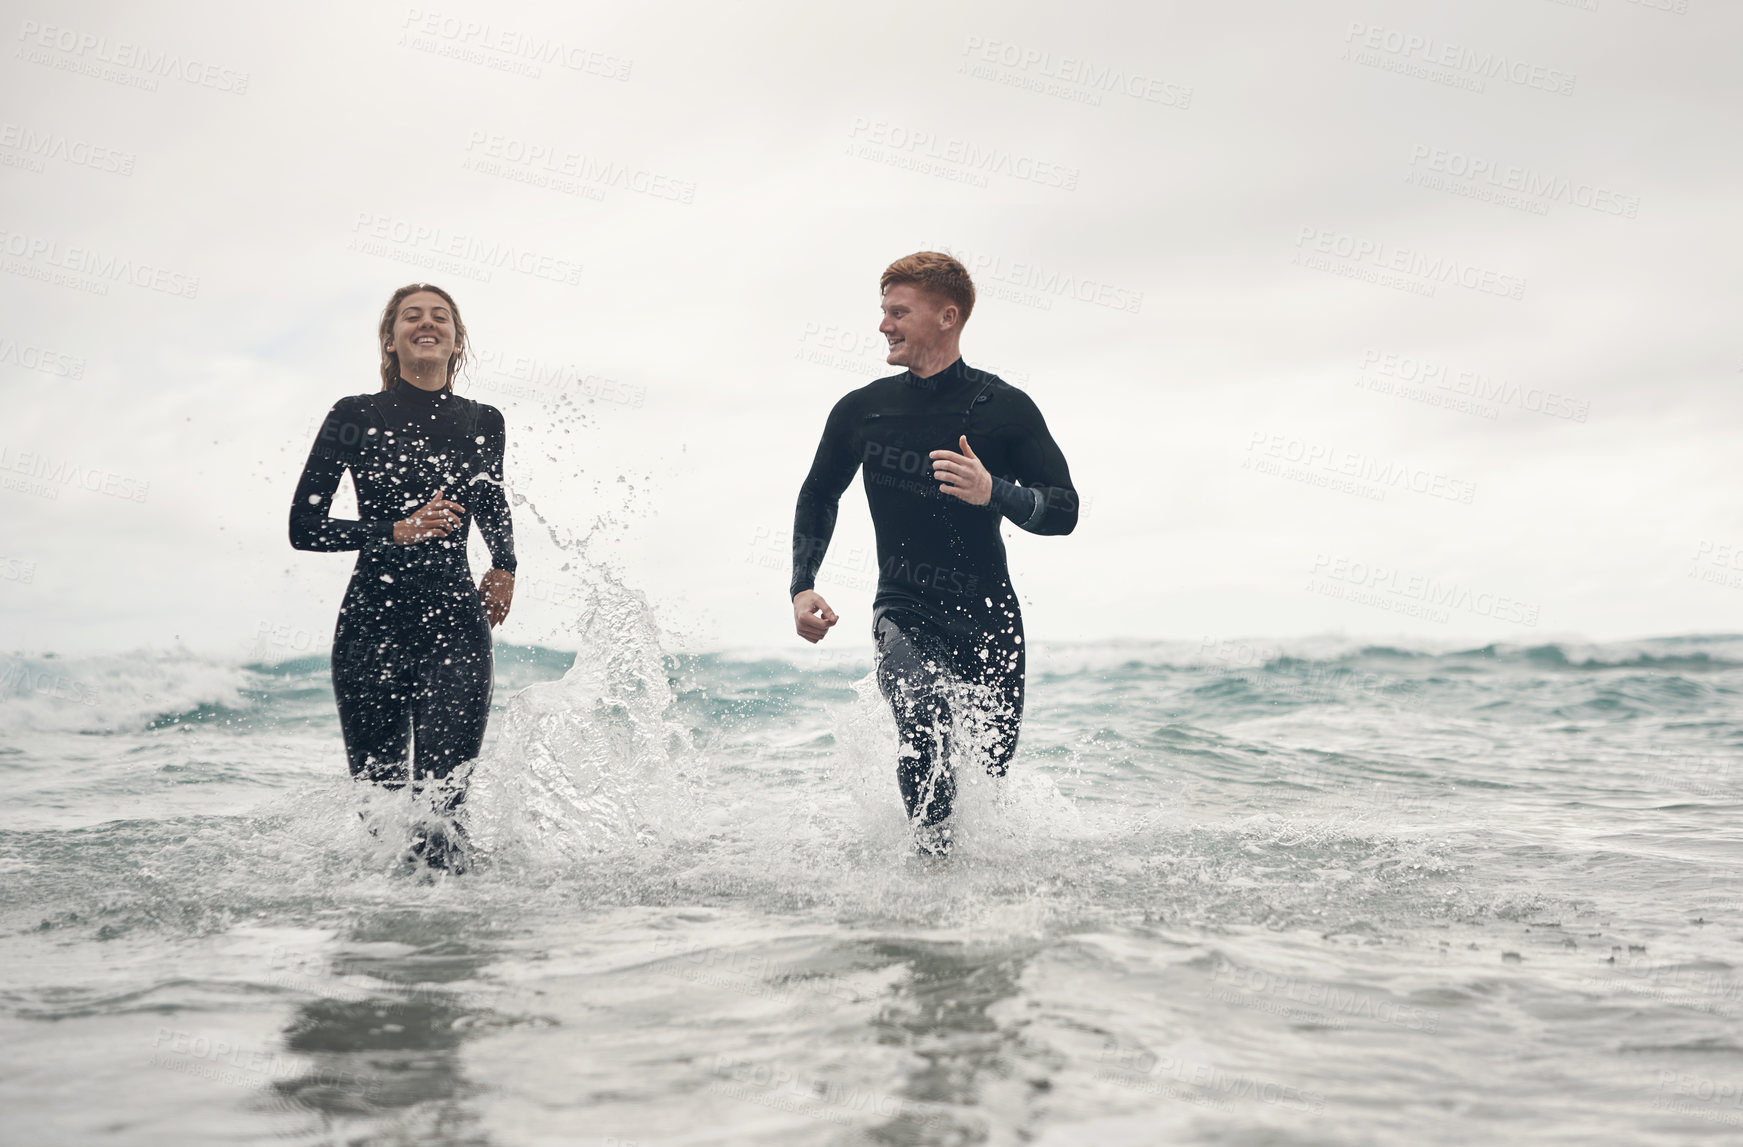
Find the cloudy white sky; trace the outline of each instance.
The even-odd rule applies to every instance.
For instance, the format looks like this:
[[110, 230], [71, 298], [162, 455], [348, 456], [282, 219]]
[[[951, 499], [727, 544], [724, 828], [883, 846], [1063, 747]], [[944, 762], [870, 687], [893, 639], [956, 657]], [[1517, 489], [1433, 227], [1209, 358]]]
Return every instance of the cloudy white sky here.
[[[374, 321], [392, 288], [422, 278], [454, 291], [482, 358], [461, 389], [506, 413], [523, 575], [505, 640], [563, 645], [586, 574], [558, 542], [592, 533], [589, 552], [645, 591], [678, 645], [709, 648], [790, 644], [785, 531], [825, 413], [843, 392], [879, 375], [876, 280], [889, 260], [928, 246], [962, 254], [982, 289], [964, 354], [1028, 390], [1045, 412], [1090, 508], [1072, 537], [1012, 539], [1012, 567], [1038, 641], [1343, 634], [1439, 641], [1611, 638], [1743, 628], [1738, 180], [1743, 6], [1714, 0], [1040, 4], [307, 4], [284, 8], [31, 1], [9, 7], [0, 133], [0, 620], [8, 648], [67, 652], [171, 646], [276, 654], [324, 646], [352, 558], [291, 551], [285, 511], [315, 424], [337, 396], [375, 389]], [[874, 575], [863, 495], [853, 487], [821, 586], [861, 646]]]

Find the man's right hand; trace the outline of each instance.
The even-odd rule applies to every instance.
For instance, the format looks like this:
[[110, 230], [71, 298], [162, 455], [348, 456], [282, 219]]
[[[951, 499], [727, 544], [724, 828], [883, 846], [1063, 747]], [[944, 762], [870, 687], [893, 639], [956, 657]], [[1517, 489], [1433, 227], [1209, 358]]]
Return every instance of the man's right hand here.
[[799, 636], [814, 644], [820, 641], [837, 622], [838, 617], [821, 596], [813, 590], [805, 590], [796, 595], [793, 600], [796, 629]]
[[459, 526], [465, 511], [464, 507], [445, 498], [445, 491], [439, 490], [433, 499], [407, 518], [395, 523], [393, 529], [393, 542], [402, 545], [408, 545], [432, 538], [444, 537]]

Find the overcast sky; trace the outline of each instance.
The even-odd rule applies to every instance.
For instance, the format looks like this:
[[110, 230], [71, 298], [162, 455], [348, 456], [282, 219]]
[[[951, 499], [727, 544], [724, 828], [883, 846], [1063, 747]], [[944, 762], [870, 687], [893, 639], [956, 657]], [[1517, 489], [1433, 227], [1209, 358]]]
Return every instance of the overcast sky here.
[[[981, 289], [963, 352], [1034, 396], [1068, 458], [1087, 509], [1072, 537], [1014, 537], [1011, 562], [1035, 641], [1341, 634], [1435, 642], [1624, 637], [1743, 629], [1738, 201], [1743, 5], [1713, 0], [1040, 4], [303, 4], [270, 12], [229, 4], [32, 3], [12, 6], [0, 128], [0, 513], [0, 619], [9, 648], [68, 652], [171, 646], [278, 656], [325, 647], [353, 555], [295, 553], [286, 542], [287, 505], [315, 427], [335, 398], [378, 387], [374, 325], [390, 291], [420, 278], [454, 291], [481, 359], [460, 390], [504, 410], [521, 562], [520, 597], [500, 639], [562, 645], [587, 575], [558, 544], [590, 535], [589, 551], [646, 592], [678, 647], [790, 646], [787, 530], [827, 410], [846, 391], [882, 374], [876, 283], [887, 262], [923, 247], [963, 256]], [[838, 645], [864, 650], [874, 572], [863, 492], [854, 484], [819, 588], [845, 618]]]

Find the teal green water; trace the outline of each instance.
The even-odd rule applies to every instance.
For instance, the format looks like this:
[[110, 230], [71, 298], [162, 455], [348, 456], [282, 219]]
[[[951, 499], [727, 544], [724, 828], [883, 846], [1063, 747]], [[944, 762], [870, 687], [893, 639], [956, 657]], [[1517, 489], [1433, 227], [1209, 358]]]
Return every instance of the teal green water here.
[[407, 876], [392, 841], [368, 836], [357, 810], [392, 828], [403, 808], [346, 780], [323, 657], [244, 665], [175, 654], [0, 661], [0, 769], [9, 793], [0, 841], [0, 1141], [24, 1144], [816, 1144], [1733, 1143], [1743, 1122], [1743, 848], [1743, 637], [1695, 636], [1602, 646], [1418, 650], [1320, 642], [1037, 647], [1022, 747], [1011, 778], [964, 785], [958, 855], [943, 864], [912, 858], [899, 814], [888, 716], [852, 649], [773, 656], [662, 656], [644, 613], [625, 600], [593, 620], [580, 655], [500, 646], [496, 714], [469, 802], [480, 865], [461, 879]]

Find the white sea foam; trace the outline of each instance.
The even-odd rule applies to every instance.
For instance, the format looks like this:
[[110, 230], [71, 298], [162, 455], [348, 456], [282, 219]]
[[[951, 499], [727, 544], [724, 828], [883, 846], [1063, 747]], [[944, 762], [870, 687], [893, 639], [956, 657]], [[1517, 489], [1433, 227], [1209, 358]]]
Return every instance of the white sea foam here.
[[235, 663], [173, 650], [144, 650], [126, 654], [63, 658], [50, 655], [0, 655], [0, 728], [18, 732], [105, 732], [139, 727], [159, 718], [170, 718], [209, 706], [239, 707], [252, 674]]

